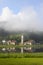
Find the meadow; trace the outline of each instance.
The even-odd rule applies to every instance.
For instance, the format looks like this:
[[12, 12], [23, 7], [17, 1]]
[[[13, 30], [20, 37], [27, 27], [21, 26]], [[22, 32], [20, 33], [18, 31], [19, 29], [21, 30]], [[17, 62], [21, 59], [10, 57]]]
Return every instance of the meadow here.
[[0, 53], [0, 65], [43, 65], [43, 53]]
[[[1, 53], [0, 51], [0, 65], [43, 65], [43, 52], [39, 52], [35, 53], [37, 52], [25, 53], [21, 53], [9, 52], [6, 53], [6, 52]], [[7, 46], [5, 44], [4, 47], [9, 48], [10, 46], [5, 47]], [[1, 49], [3, 46], [0, 46]], [[11, 47], [13, 47], [12, 45]], [[18, 47], [18, 46], [17, 45], [17, 47]], [[35, 45], [35, 47], [36, 47], [36, 46]]]
[[0, 58], [0, 65], [43, 65], [43, 58]]

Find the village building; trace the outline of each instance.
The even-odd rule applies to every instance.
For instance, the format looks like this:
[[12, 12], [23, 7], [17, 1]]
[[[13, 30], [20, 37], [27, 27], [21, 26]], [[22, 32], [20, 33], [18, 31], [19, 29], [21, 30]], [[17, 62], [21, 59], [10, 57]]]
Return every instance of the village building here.
[[[25, 42], [24, 41], [24, 45], [30, 45], [30, 46], [36, 43], [35, 42], [34, 40], [30, 40]], [[31, 52], [32, 51], [32, 47], [24, 47], [25, 52], [26, 51], [30, 51]]]
[[10, 44], [15, 45], [16, 43], [16, 41], [14, 40], [10, 41], [12, 40], [8, 40], [7, 43], [9, 46]]
[[35, 41], [34, 40], [30, 40], [25, 42], [24, 41], [24, 45], [30, 45], [35, 44]]
[[2, 44], [5, 44], [6, 42], [6, 40], [2, 40]]

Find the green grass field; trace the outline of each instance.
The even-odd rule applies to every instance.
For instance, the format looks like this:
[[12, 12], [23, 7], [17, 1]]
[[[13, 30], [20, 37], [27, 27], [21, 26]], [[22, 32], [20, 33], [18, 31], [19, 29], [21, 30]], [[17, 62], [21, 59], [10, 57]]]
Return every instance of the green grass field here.
[[0, 58], [0, 65], [43, 65], [43, 58]]
[[7, 52], [9, 53], [0, 53], [0, 65], [43, 65], [43, 52], [39, 53], [40, 52], [36, 53], [11, 53]]
[[43, 53], [22, 53], [24, 54], [20, 53], [0, 53], [0, 65], [43, 65]]

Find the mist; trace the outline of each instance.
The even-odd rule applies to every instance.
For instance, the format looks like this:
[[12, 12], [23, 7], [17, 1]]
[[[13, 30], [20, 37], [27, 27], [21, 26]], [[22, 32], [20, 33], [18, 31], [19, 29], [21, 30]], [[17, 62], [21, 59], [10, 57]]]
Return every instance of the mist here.
[[43, 18], [40, 17], [43, 17], [43, 8], [40, 7], [41, 9], [40, 8], [38, 13], [34, 8], [35, 7], [30, 6], [30, 7], [22, 9], [17, 13], [16, 14], [10, 9], [8, 8], [10, 7], [6, 7], [2, 8], [2, 12], [0, 16], [0, 29], [4, 29], [4, 30], [12, 32], [10, 31], [43, 31]]

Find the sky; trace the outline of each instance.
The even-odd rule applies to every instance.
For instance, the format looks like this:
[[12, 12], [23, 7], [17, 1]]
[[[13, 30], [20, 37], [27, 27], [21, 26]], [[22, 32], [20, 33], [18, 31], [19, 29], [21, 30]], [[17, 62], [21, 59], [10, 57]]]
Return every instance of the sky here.
[[25, 31], [23, 30], [30, 31], [43, 31], [43, 0], [0, 0], [0, 28], [4, 29], [8, 31]]

